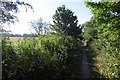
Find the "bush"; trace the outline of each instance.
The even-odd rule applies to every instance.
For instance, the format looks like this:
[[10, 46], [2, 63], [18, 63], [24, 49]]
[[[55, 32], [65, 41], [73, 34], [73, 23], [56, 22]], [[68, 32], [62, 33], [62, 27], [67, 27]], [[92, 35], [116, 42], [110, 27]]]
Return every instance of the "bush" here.
[[11, 45], [11, 43], [3, 41], [2, 46], [3, 44], [3, 79], [9, 78], [10, 79], [18, 79], [16, 80], [23, 79], [31, 79], [35, 80], [36, 79], [40, 79], [57, 78], [70, 78], [74, 76], [75, 69], [78, 64], [80, 64], [80, 44], [74, 39], [69, 36], [64, 36], [57, 35], [53, 36], [42, 36], [37, 39], [33, 39], [20, 41], [17, 43], [13, 45]]
[[94, 53], [93, 56], [94, 65], [93, 69], [94, 73], [94, 77], [99, 78], [112, 78], [110, 79], [115, 78], [120, 78], [119, 76], [120, 74], [119, 67], [120, 69], [119, 64], [119, 57], [118, 52], [116, 48], [117, 47], [112, 45], [111, 47], [111, 43], [106, 40], [102, 40], [98, 39], [100, 40], [95, 40], [89, 44], [89, 46], [93, 52]]

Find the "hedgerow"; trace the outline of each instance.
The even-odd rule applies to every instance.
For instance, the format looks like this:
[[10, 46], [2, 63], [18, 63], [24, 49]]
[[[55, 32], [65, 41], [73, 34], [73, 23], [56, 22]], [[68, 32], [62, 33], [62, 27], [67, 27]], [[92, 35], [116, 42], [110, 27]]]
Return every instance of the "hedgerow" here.
[[76, 70], [76, 65], [77, 67], [80, 63], [81, 55], [82, 52], [80, 52], [81, 48], [80, 44], [74, 39], [72, 38], [73, 37], [61, 35], [63, 36], [57, 35], [50, 35], [48, 36], [41, 36], [36, 39], [23, 40], [18, 42], [13, 45], [11, 45], [11, 43], [3, 40], [2, 43], [3, 48], [2, 50], [3, 54], [3, 58], [2, 62], [3, 66], [3, 79], [18, 79], [16, 80], [25, 79], [29, 79], [33, 80], [37, 79], [42, 79], [57, 78], [70, 78], [75, 76]]

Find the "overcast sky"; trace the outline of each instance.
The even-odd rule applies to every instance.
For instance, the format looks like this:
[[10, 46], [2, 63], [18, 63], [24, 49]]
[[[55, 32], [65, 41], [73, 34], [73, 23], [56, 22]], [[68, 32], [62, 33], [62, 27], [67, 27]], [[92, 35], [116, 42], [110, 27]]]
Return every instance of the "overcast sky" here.
[[11, 30], [13, 34], [18, 34], [31, 33], [32, 31], [30, 29], [31, 26], [28, 23], [33, 20], [35, 20], [41, 17], [42, 19], [43, 17], [43, 20], [48, 22], [49, 20], [51, 24], [52, 22], [52, 17], [55, 13], [55, 11], [57, 8], [58, 7], [62, 5], [64, 5], [69, 9], [73, 11], [74, 13], [78, 18], [79, 24], [81, 24], [89, 20], [91, 16], [90, 9], [86, 8], [83, 2], [79, 0], [80, 1], [76, 0], [48, 0], [50, 1], [46, 0], [24, 0], [24, 2], [26, 2], [32, 5], [34, 9], [34, 12], [30, 9], [29, 8], [26, 13], [26, 10], [23, 5], [23, 7], [20, 7], [20, 11], [17, 15], [19, 20], [19, 23], [15, 23], [17, 24], [11, 26]]

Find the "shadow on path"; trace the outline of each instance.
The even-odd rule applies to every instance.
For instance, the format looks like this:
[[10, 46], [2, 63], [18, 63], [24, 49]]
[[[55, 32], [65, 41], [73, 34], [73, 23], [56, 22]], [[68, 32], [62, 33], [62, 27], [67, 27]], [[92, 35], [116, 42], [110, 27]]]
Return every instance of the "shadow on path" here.
[[88, 63], [86, 54], [84, 53], [82, 56], [82, 61], [80, 74], [80, 78], [91, 78], [91, 71], [90, 71]]
[[90, 70], [88, 61], [87, 56], [85, 52], [84, 47], [83, 49], [82, 60], [81, 58], [82, 62], [80, 72], [80, 78], [91, 78], [91, 71]]
[[[83, 78], [87, 78], [86, 79], [90, 80], [91, 77], [92, 79], [91, 69], [90, 68], [90, 64], [88, 60], [87, 56], [85, 52], [86, 52], [83, 45], [82, 46], [82, 52], [81, 59], [81, 63], [77, 68], [77, 72], [78, 72], [75, 77], [76, 78], [81, 78], [79, 79]], [[88, 79], [88, 78], [89, 78], [90, 79]]]

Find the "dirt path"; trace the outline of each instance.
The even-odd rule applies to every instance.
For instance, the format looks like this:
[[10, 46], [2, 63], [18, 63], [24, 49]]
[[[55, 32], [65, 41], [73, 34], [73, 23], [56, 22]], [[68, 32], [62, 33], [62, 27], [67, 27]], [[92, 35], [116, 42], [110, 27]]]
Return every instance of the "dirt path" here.
[[89, 68], [89, 66], [87, 56], [85, 53], [84, 47], [83, 49], [82, 60], [81, 68], [80, 72], [81, 70], [80, 74], [80, 78], [91, 78], [91, 72]]
[[77, 71], [80, 71], [76, 74], [75, 78], [81, 78], [79, 79], [84, 78], [90, 78], [87, 80], [90, 80], [91, 77], [92, 79], [91, 75], [92, 77], [91, 72], [89, 66], [90, 64], [88, 62], [87, 55], [86, 55], [84, 47], [83, 46], [83, 50], [82, 59], [81, 57], [82, 62], [81, 65], [78, 66]]

